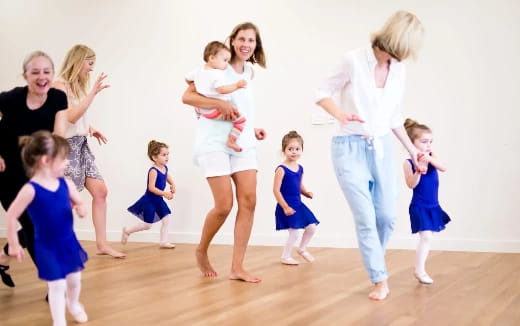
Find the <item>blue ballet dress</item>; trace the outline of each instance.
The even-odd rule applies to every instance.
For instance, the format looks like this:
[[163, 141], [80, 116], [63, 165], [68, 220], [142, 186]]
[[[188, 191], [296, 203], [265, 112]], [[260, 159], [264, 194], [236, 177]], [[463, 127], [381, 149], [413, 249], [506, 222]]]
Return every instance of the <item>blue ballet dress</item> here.
[[276, 230], [282, 230], [290, 228], [295, 229], [301, 229], [311, 224], [318, 224], [320, 223], [309, 209], [301, 200], [301, 187], [303, 171], [303, 168], [300, 164], [297, 173], [282, 165], [277, 166], [284, 169], [284, 174], [281, 185], [280, 191], [287, 204], [296, 211], [293, 215], [288, 216], [284, 214], [282, 207], [277, 203], [275, 211], [276, 223]]
[[[159, 221], [171, 213], [171, 211], [164, 200], [162, 196], [154, 194], [148, 190], [148, 177], [147, 179], [147, 188], [145, 194], [131, 206], [128, 209], [128, 211], [146, 223], [154, 223]], [[155, 186], [158, 189], [164, 189], [167, 181], [168, 170], [167, 166], [164, 174], [158, 169], [154, 167], [150, 167], [149, 172], [154, 168], [157, 172], [157, 176]]]
[[[451, 221], [450, 217], [443, 210], [439, 204], [438, 199], [438, 193], [439, 181], [437, 169], [433, 165], [429, 164], [428, 165], [427, 173], [422, 175], [419, 182], [413, 190], [413, 194], [411, 203], [409, 209], [412, 233], [429, 230], [430, 231], [438, 232], [444, 229], [446, 224]], [[412, 166], [412, 170], [415, 174], [415, 169], [410, 158], [408, 160]]]
[[55, 191], [49, 190], [32, 181], [28, 181], [33, 187], [35, 191], [35, 195], [33, 200], [29, 205], [27, 210], [34, 226], [35, 239], [34, 243], [35, 261], [38, 271], [39, 278], [48, 281], [63, 279], [71, 273], [80, 271], [84, 269], [84, 263], [88, 260], [88, 256], [77, 239], [73, 230], [73, 216], [68, 187], [64, 178], [59, 178], [59, 188]]

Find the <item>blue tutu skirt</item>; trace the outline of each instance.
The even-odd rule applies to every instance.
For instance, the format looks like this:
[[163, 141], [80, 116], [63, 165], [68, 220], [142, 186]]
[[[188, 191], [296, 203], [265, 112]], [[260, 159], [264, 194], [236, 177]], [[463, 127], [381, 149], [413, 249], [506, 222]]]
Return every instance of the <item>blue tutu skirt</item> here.
[[437, 232], [441, 231], [445, 229], [445, 225], [451, 221], [450, 217], [442, 209], [439, 205], [432, 207], [425, 207], [417, 205], [410, 205], [409, 210], [411, 225], [412, 233], [416, 233], [422, 231], [428, 231], [426, 230]]
[[320, 223], [313, 214], [310, 210], [305, 204], [301, 203], [299, 206], [295, 207], [291, 206], [296, 212], [292, 215], [288, 216], [285, 215], [281, 206], [277, 204], [275, 212], [276, 222], [276, 230], [283, 230], [291, 228], [294, 229], [302, 229], [306, 227], [311, 224], [316, 224], [316, 225]]
[[164, 200], [159, 196], [153, 196], [143, 195], [138, 201], [128, 208], [128, 211], [143, 221], [147, 223], [154, 223], [159, 221], [171, 213], [171, 211]]
[[88, 259], [88, 255], [81, 246], [74, 233], [61, 239], [45, 239], [35, 238], [35, 261], [38, 271], [39, 278], [48, 281], [63, 279], [70, 273], [78, 272], [84, 269], [84, 264]]

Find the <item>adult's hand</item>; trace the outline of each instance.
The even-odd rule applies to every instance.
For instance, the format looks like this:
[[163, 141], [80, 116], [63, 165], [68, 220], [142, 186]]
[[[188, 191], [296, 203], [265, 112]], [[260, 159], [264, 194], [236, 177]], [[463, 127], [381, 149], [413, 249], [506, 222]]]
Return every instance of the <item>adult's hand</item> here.
[[3, 158], [0, 155], [0, 172], [3, 172], [4, 171], [6, 166], [5, 167], [5, 162]]
[[91, 137], [95, 137], [97, 140], [99, 144], [99, 145], [106, 144], [108, 140], [107, 139], [101, 132], [92, 128], [91, 127], [89, 132]]
[[237, 119], [239, 115], [238, 109], [231, 104], [230, 102], [224, 101], [220, 101], [219, 105], [217, 109], [221, 112], [222, 116], [223, 119], [231, 121]]
[[106, 88], [110, 87], [111, 86], [103, 83], [104, 79], [108, 76], [104, 73], [101, 73], [96, 80], [91, 90], [91, 93], [94, 95], [98, 94], [100, 91]]

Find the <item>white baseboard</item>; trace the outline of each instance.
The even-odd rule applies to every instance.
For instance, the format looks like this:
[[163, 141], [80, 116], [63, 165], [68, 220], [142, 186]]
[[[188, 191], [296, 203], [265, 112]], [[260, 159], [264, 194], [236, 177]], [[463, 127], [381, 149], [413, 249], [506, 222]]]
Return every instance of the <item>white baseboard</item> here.
[[[520, 253], [520, 240], [491, 240], [469, 239], [454, 239], [440, 238], [433, 241], [431, 250], [458, 251], [491, 252], [497, 252]], [[344, 248], [357, 248], [357, 241], [355, 237], [339, 236], [324, 236], [316, 235], [312, 240], [310, 246], [315, 247]], [[250, 240], [250, 245], [263, 246], [282, 246], [287, 238], [285, 232], [277, 232], [275, 235], [271, 234], [252, 234]], [[395, 236], [391, 238], [388, 249], [406, 249], [415, 250], [417, 243], [417, 238], [412, 236], [406, 237], [401, 237]], [[169, 237], [171, 242], [178, 243], [187, 243], [194, 244], [199, 242], [200, 238], [200, 233], [188, 233], [170, 232]], [[140, 232], [132, 235], [129, 240], [132, 242], [159, 242], [159, 232], [154, 230]], [[230, 233], [218, 233], [213, 240], [213, 244], [233, 244], [233, 235]], [[77, 237], [81, 240], [95, 240], [95, 233], [91, 230], [76, 230]], [[108, 231], [107, 234], [109, 241], [119, 241], [121, 236], [121, 231]], [[0, 228], [0, 237], [6, 237], [6, 228]]]

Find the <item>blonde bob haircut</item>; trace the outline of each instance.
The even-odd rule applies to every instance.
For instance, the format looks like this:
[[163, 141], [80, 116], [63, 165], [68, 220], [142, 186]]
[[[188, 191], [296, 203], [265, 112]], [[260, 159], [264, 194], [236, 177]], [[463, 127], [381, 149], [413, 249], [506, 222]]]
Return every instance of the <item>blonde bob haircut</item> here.
[[371, 36], [372, 47], [377, 47], [381, 50], [387, 53], [397, 60], [402, 61], [410, 57], [415, 59], [421, 46], [424, 32], [424, 28], [420, 20], [412, 13], [405, 11], [398, 11], [389, 18], [380, 30]]
[[86, 45], [79, 44], [72, 47], [67, 53], [62, 66], [59, 76], [67, 83], [71, 90], [73, 95], [79, 99], [81, 94], [86, 94], [89, 83], [89, 75], [83, 77], [79, 75], [85, 60], [90, 60], [95, 59], [95, 52]]

